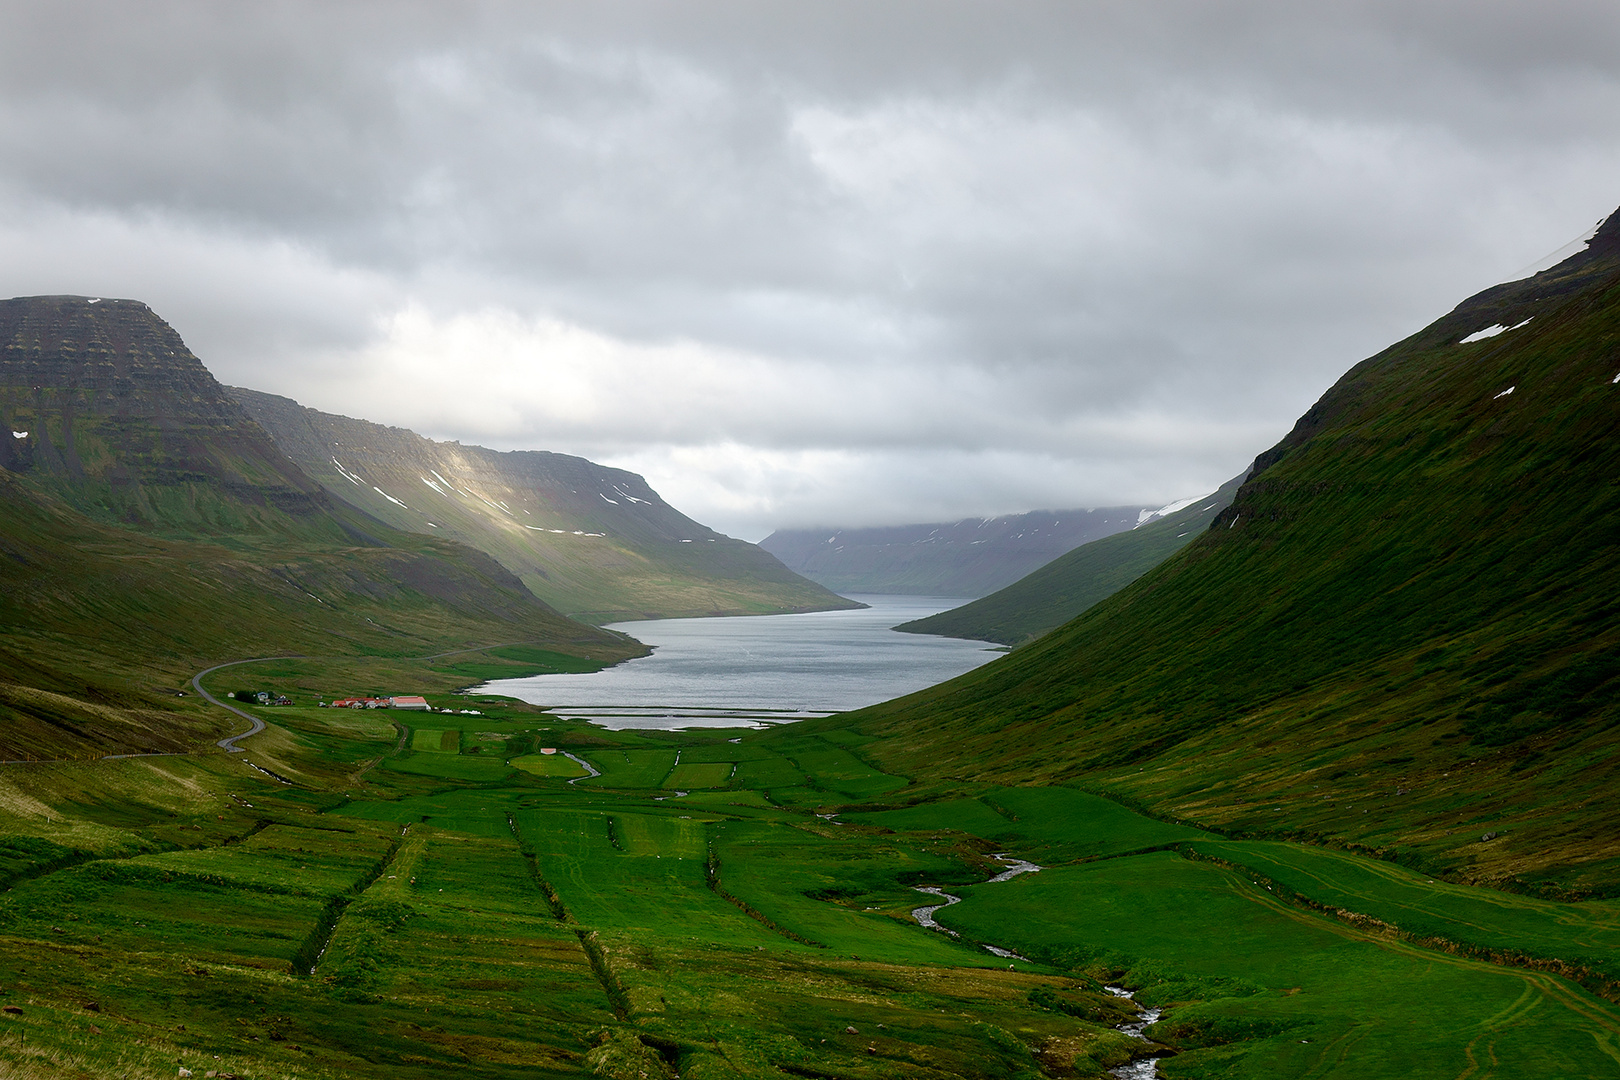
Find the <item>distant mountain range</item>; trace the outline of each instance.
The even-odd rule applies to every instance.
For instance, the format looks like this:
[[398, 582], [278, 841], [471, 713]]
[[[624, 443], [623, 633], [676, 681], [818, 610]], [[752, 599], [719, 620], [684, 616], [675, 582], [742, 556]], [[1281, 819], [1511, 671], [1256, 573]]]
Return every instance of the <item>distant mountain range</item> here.
[[793, 571], [838, 592], [980, 597], [1004, 588], [1065, 553], [1097, 539], [1137, 527], [1189, 505], [1185, 502], [1163, 507], [1129, 506], [1037, 512], [995, 518], [885, 527], [792, 529], [774, 532], [759, 544]]
[[1246, 473], [1224, 484], [1214, 493], [1178, 508], [1173, 504], [1148, 517], [1140, 526], [1082, 544], [1001, 590], [957, 608], [897, 626], [897, 630], [1019, 645], [1062, 625], [1164, 561], [1210, 526], [1217, 514], [1231, 503]]
[[1208, 529], [1151, 571], [1035, 642], [954, 681], [847, 716], [807, 723], [812, 729], [850, 727], [869, 760], [907, 775], [1020, 784], [1082, 783], [1169, 818], [1189, 818], [1232, 835], [1287, 836], [1370, 851], [1455, 878], [1578, 897], [1620, 893], [1620, 276], [1620, 212], [1598, 229], [1586, 250], [1533, 277], [1493, 287], [1348, 372], [1266, 453]]

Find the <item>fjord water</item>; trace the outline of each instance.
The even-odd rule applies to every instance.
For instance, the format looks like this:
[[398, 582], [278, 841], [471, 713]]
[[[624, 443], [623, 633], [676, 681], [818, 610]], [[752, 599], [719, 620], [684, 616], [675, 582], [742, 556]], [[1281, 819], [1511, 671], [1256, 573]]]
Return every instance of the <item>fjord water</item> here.
[[613, 728], [725, 727], [794, 720], [862, 707], [919, 690], [970, 670], [1000, 655], [993, 643], [894, 632], [892, 626], [958, 606], [961, 598], [855, 594], [868, 608], [783, 615], [636, 621], [612, 625], [655, 648], [651, 656], [634, 659], [596, 673], [546, 675], [490, 682], [478, 690], [512, 697]]

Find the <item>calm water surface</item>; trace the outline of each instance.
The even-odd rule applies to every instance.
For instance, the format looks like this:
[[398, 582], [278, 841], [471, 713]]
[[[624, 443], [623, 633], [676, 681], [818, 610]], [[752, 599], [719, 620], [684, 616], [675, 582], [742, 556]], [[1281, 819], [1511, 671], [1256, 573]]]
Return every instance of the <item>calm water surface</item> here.
[[961, 605], [965, 600], [939, 597], [855, 595], [867, 609], [786, 615], [635, 621], [612, 626], [655, 648], [653, 654], [593, 674], [539, 676], [490, 682], [478, 689], [553, 708], [564, 715], [586, 718], [610, 728], [665, 728], [727, 726], [786, 721], [862, 707], [912, 692], [959, 675], [1001, 655], [992, 643], [894, 632], [891, 626]]

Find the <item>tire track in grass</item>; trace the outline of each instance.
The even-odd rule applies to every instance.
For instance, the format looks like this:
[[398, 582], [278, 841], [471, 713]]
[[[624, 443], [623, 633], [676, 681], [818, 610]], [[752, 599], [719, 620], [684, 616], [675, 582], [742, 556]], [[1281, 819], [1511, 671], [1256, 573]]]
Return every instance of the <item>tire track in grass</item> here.
[[514, 815], [508, 811], [507, 822], [520, 854], [528, 865], [533, 880], [543, 896], [554, 917], [574, 932], [591, 968], [602, 988], [615, 1018], [621, 1021], [629, 1020], [632, 1011], [629, 995], [612, 970], [595, 931], [580, 926], [563, 903], [560, 896], [542, 873], [536, 856], [524, 849], [521, 832]]
[[403, 751], [411, 734], [409, 726], [400, 721], [390, 718], [390, 723], [400, 732], [394, 749], [366, 762], [351, 776], [351, 783], [356, 786], [362, 783], [365, 774], [378, 765], [389, 756], [397, 755]]
[[[1246, 876], [1230, 867], [1221, 867], [1228, 877], [1228, 886], [1234, 893], [1302, 925], [1311, 926], [1349, 940], [1362, 941], [1420, 962], [1445, 965], [1464, 970], [1487, 971], [1520, 979], [1526, 986], [1526, 995], [1534, 995], [1527, 1004], [1523, 996], [1505, 1011], [1480, 1023], [1488, 1029], [1467, 1045], [1471, 1047], [1482, 1037], [1490, 1034], [1492, 1047], [1501, 1024], [1543, 1004], [1556, 1005], [1588, 1022], [1588, 1030], [1601, 1052], [1620, 1063], [1620, 1050], [1615, 1047], [1620, 1031], [1620, 1018], [1581, 998], [1578, 991], [1553, 974], [1509, 966], [1414, 945], [1390, 934], [1370, 932], [1293, 904], [1263, 888], [1245, 888]], [[1472, 1079], [1477, 1063], [1459, 1077]]]
[[1519, 998], [1495, 1015], [1481, 1022], [1482, 1031], [1464, 1046], [1464, 1054], [1469, 1066], [1459, 1075], [1458, 1080], [1472, 1080], [1480, 1067], [1476, 1050], [1484, 1040], [1484, 1051], [1490, 1062], [1490, 1069], [1483, 1075], [1487, 1077], [1493, 1074], [1498, 1063], [1495, 1051], [1495, 1045], [1502, 1027], [1523, 1017], [1546, 1003], [1545, 998], [1537, 994], [1537, 988], [1527, 983]]
[[[1264, 850], [1249, 849], [1244, 852], [1245, 857], [1265, 864], [1282, 873], [1296, 873], [1328, 890], [1337, 890], [1366, 901], [1379, 902], [1380, 897], [1345, 881], [1335, 881], [1305, 866], [1287, 862]], [[1375, 860], [1347, 856], [1331, 849], [1310, 847], [1311, 854], [1350, 866], [1397, 887], [1414, 889], [1418, 887], [1408, 868]], [[1468, 900], [1503, 910], [1543, 914], [1547, 912], [1547, 902], [1474, 886], [1459, 886], [1452, 882], [1444, 882], [1445, 887], [1451, 889], [1469, 888]], [[1620, 924], [1620, 910], [1606, 920], [1595, 917], [1602, 914], [1601, 909], [1587, 909], [1579, 919], [1570, 911], [1555, 913], [1551, 919], [1558, 925], [1578, 930], [1588, 928], [1616, 929]], [[1413, 900], [1401, 899], [1398, 903], [1409, 910], [1472, 929], [1488, 931], [1498, 929], [1494, 925], [1471, 921], [1452, 909], [1428, 906]]]
[[[1190, 861], [1207, 863], [1247, 879], [1273, 896], [1293, 906], [1332, 921], [1358, 929], [1372, 938], [1397, 939], [1425, 950], [1473, 960], [1502, 968], [1549, 973], [1574, 983], [1596, 996], [1608, 1001], [1620, 1001], [1620, 983], [1588, 968], [1558, 959], [1458, 940], [1440, 935], [1420, 935], [1380, 919], [1320, 901], [1264, 873], [1249, 863], [1235, 862], [1188, 844], [1178, 844], [1167, 847]], [[1473, 925], [1457, 919], [1460, 925]]]

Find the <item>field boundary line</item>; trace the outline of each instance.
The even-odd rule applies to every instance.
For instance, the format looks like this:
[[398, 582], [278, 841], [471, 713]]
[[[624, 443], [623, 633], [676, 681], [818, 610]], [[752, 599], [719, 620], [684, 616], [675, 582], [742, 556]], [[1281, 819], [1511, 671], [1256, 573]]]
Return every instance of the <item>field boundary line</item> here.
[[615, 1018], [621, 1021], [630, 1020], [632, 1009], [628, 993], [612, 970], [595, 931], [581, 926], [567, 909], [560, 896], [540, 869], [538, 857], [524, 848], [521, 830], [513, 813], [507, 812], [507, 822], [519, 852], [528, 865], [533, 879], [551, 909], [553, 917], [573, 930], [581, 948], [607, 999]]

